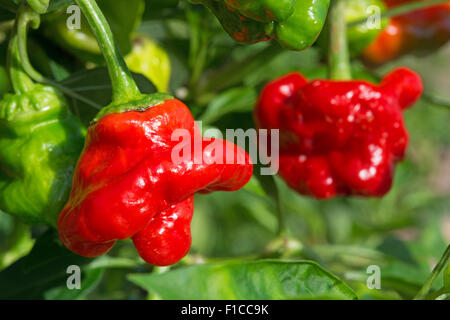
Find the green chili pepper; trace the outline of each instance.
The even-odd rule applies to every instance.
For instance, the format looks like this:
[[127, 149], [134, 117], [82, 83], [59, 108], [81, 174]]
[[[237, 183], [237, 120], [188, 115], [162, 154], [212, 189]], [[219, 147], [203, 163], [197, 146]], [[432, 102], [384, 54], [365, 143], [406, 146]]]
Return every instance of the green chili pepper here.
[[260, 0], [256, 1], [244, 0], [190, 0], [194, 3], [201, 3], [210, 9], [210, 10], [218, 19], [227, 33], [236, 40], [240, 42], [251, 43], [275, 39], [284, 47], [293, 50], [304, 50], [313, 44], [319, 35], [324, 25], [326, 18], [330, 0], [304, 0], [300, 1], [286, 0]]
[[29, 22], [35, 26], [39, 25], [39, 15], [23, 6], [19, 13], [10, 43], [8, 56], [9, 64], [9, 73], [14, 93], [5, 95], [0, 104], [0, 210], [20, 218], [25, 222], [31, 224], [40, 223], [56, 225], [57, 218], [69, 195], [74, 167], [83, 147], [85, 130], [80, 121], [70, 112], [69, 107], [62, 93], [54, 87], [35, 83], [24, 71], [19, 52], [19, 41], [26, 41], [26, 29]]

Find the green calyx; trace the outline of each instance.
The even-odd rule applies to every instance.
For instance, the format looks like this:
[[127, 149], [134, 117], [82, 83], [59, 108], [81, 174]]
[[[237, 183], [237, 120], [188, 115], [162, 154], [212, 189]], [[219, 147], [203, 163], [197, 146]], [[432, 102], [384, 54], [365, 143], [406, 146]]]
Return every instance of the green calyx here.
[[113, 103], [108, 106], [103, 108], [97, 115], [92, 122], [93, 123], [97, 122], [102, 118], [110, 114], [117, 113], [122, 113], [130, 111], [144, 112], [151, 107], [163, 104], [165, 101], [175, 99], [171, 95], [164, 93], [155, 93], [147, 95], [142, 95], [133, 100], [129, 101], [125, 103]]
[[292, 50], [303, 50], [311, 46], [316, 40], [324, 26], [328, 10], [330, 4], [330, 0], [304, 0], [300, 1], [284, 0], [193, 0], [194, 3], [201, 3], [210, 9], [210, 10], [218, 19], [227, 33], [236, 40], [240, 42], [251, 43], [273, 39], [277, 40], [283, 47]]

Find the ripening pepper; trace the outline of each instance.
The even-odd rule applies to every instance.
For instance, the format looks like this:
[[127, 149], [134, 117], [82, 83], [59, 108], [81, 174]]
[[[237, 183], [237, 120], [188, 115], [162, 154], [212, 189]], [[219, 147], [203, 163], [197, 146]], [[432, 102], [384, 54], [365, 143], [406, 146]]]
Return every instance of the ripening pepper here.
[[194, 3], [201, 3], [210, 9], [210, 10], [218, 19], [225, 30], [231, 37], [237, 41], [247, 43], [253, 43], [275, 39], [284, 47], [291, 50], [303, 50], [311, 46], [316, 40], [323, 28], [326, 18], [330, 0], [304, 0], [300, 1], [290, 0], [190, 0]]
[[[347, 37], [350, 55], [353, 57], [359, 56], [363, 50], [375, 40], [378, 35], [385, 29], [389, 21], [387, 18], [379, 18], [375, 16], [386, 12], [386, 6], [382, 0], [346, 0], [346, 4], [345, 17], [348, 24], [364, 19], [368, 19], [366, 23], [361, 23], [354, 26], [350, 26], [347, 30]], [[324, 50], [328, 51], [329, 35], [329, 29], [325, 27], [325, 31], [321, 33], [318, 42]]]
[[0, 102], [0, 210], [20, 218], [27, 223], [33, 224], [38, 223], [56, 226], [58, 215], [65, 203], [70, 192], [73, 170], [83, 145], [85, 129], [79, 120], [70, 112], [69, 107], [62, 93], [57, 89], [51, 86], [34, 83], [23, 70], [18, 51], [18, 41], [15, 32], [10, 42], [9, 53], [9, 72], [14, 93], [5, 95]]
[[383, 78], [379, 86], [362, 80], [344, 81], [316, 80], [309, 82], [299, 73], [291, 73], [268, 84], [263, 90], [255, 110], [255, 122], [259, 128], [269, 129], [280, 128], [280, 139], [279, 174], [291, 188], [302, 194], [324, 199], [340, 195], [382, 196], [390, 190], [396, 163], [403, 159], [408, 142], [408, 136], [403, 119], [402, 110], [411, 107], [419, 98], [423, 90], [421, 79], [417, 74], [407, 68], [399, 68]]
[[[450, 2], [433, 6], [391, 18], [388, 27], [363, 51], [363, 58], [367, 63], [375, 65], [381, 64], [400, 57], [406, 54], [412, 53], [420, 56], [434, 51], [447, 43], [450, 39]], [[410, 2], [415, 2], [421, 0], [383, 0], [389, 8], [392, 8]]]
[[110, 74], [113, 88], [113, 102], [101, 110], [88, 129], [84, 149], [75, 169], [70, 197], [58, 219], [58, 229], [61, 240], [68, 249], [82, 256], [95, 257], [107, 253], [117, 240], [132, 238], [139, 253], [144, 260], [154, 265], [170, 265], [180, 260], [189, 250], [191, 241], [190, 226], [193, 210], [193, 198], [195, 193], [207, 193], [215, 191], [234, 191], [245, 185], [251, 179], [253, 168], [249, 155], [233, 143], [217, 139], [204, 139], [189, 110], [182, 102], [165, 93], [141, 94], [115, 44], [109, 26], [94, 0], [76, 0], [100, 42]]

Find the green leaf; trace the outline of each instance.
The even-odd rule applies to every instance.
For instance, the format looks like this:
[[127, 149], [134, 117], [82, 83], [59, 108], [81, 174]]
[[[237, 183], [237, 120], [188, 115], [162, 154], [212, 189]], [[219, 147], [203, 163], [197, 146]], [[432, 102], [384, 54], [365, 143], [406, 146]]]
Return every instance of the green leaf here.
[[[15, 12], [17, 11], [18, 7], [17, 3], [15, 1], [11, 0], [0, 0], [0, 8], [14, 13]], [[0, 15], [1, 16], [3, 15], [3, 11]]]
[[[29, 255], [21, 259], [0, 273], [0, 299], [44, 299], [45, 292], [55, 287], [65, 286], [68, 275], [66, 272], [67, 268], [71, 265], [83, 266], [92, 261], [92, 259], [85, 258], [74, 254], [62, 246], [57, 239], [57, 235], [52, 231], [48, 231], [39, 238]], [[82, 276], [81, 285], [84, 287], [85, 275], [82, 271]]]
[[45, 292], [44, 296], [46, 300], [74, 300], [83, 298], [97, 286], [100, 282], [104, 272], [104, 269], [93, 269], [83, 271], [84, 277], [81, 288], [78, 290], [69, 290], [66, 285], [58, 287], [53, 288]]
[[[102, 67], [90, 70], [84, 70], [73, 74], [59, 83], [65, 88], [65, 92], [69, 97], [71, 101], [71, 105], [75, 112], [85, 124], [89, 124], [90, 122], [102, 107], [108, 105], [111, 101], [112, 93], [112, 89], [107, 69]], [[153, 93], [157, 91], [155, 87], [145, 76], [138, 74], [133, 74], [133, 76], [138, 85], [138, 86], [143, 93]], [[87, 104], [86, 101], [82, 101], [80, 97], [91, 102], [91, 104]], [[97, 105], [94, 108], [92, 104]]]
[[22, 257], [29, 253], [33, 246], [34, 242], [31, 236], [31, 231], [29, 226], [22, 223], [19, 219], [9, 216], [2, 212], [0, 212], [0, 223], [9, 222], [10, 225], [8, 230], [0, 230], [0, 270], [2, 270]]
[[208, 106], [205, 112], [201, 117], [200, 120], [204, 122], [204, 124], [209, 124], [217, 120], [224, 115], [229, 113], [236, 112], [247, 112], [253, 110], [257, 97], [256, 89], [247, 87], [242, 88], [233, 88], [226, 91], [216, 97]]
[[164, 299], [198, 299], [202, 300], [213, 299], [231, 300], [236, 299], [286, 299], [332, 297], [340, 299], [357, 299], [354, 291], [339, 279], [314, 262], [308, 261], [292, 261], [265, 260], [249, 262], [233, 262], [221, 264], [201, 265], [190, 266], [159, 274], [132, 274], [128, 276], [129, 280]]

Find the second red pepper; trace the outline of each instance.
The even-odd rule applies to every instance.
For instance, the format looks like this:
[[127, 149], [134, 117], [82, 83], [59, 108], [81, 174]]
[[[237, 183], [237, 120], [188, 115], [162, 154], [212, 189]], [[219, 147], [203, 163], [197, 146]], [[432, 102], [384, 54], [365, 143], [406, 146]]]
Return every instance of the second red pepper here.
[[379, 86], [363, 81], [340, 81], [318, 80], [309, 82], [299, 73], [292, 73], [270, 83], [263, 90], [255, 110], [255, 120], [259, 128], [270, 129], [280, 128], [280, 142], [279, 173], [289, 186], [302, 194], [324, 199], [340, 195], [382, 196], [388, 192], [391, 186], [394, 172], [395, 163], [403, 159], [408, 142], [408, 136], [403, 119], [402, 111], [415, 103], [422, 93], [422, 80], [417, 74], [406, 68], [399, 68], [385, 77]]

